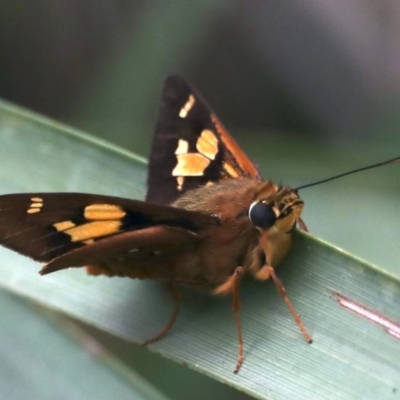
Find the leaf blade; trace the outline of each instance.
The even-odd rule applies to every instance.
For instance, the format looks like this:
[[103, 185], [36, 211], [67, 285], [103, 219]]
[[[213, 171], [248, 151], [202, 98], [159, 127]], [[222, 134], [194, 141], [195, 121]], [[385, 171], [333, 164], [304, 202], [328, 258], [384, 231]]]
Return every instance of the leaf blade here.
[[[350, 313], [339, 306], [331, 291], [336, 291], [382, 313], [396, 321], [400, 321], [400, 312], [395, 306], [400, 298], [400, 285], [397, 279], [306, 234], [298, 234], [289, 258], [278, 272], [294, 304], [314, 339], [312, 346], [306, 344], [271, 282], [264, 284], [248, 282], [244, 285], [242, 314], [245, 343], [245, 362], [239, 375], [232, 375], [238, 347], [229, 298], [223, 301], [185, 292], [186, 303], [176, 324], [166, 338], [149, 347], [155, 351], [256, 397], [277, 399], [304, 398], [315, 392], [320, 397], [355, 398], [367, 393], [373, 398], [391, 398], [400, 370], [400, 343], [379, 327]], [[0, 178], [1, 191], [81, 191], [140, 198], [144, 193], [145, 172], [144, 164], [125, 154], [87, 140], [63, 127], [6, 106], [0, 108], [0, 119], [2, 172]], [[37, 275], [38, 265], [5, 249], [1, 249], [0, 284], [8, 289], [119, 336], [137, 342], [142, 342], [156, 332], [169, 317], [170, 309], [168, 296], [153, 283], [102, 277], [88, 277], [80, 270], [65, 271], [42, 278]]]

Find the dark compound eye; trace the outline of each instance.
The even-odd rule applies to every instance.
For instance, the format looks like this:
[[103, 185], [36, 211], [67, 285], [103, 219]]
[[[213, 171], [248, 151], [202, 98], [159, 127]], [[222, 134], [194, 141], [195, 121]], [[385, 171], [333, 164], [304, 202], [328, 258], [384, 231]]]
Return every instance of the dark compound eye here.
[[276, 216], [271, 206], [262, 202], [255, 202], [250, 206], [249, 213], [249, 218], [254, 225], [260, 228], [266, 229], [271, 227], [275, 224], [276, 220]]

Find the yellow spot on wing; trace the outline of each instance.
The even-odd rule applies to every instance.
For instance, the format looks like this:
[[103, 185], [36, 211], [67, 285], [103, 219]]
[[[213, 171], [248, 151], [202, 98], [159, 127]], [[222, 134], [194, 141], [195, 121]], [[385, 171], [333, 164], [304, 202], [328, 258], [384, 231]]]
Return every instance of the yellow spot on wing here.
[[109, 235], [114, 234], [118, 232], [121, 225], [121, 221], [94, 221], [78, 226], [72, 228], [65, 231], [64, 233], [68, 234], [73, 242], [86, 241], [90, 239], [96, 238]]
[[100, 221], [116, 220], [121, 219], [126, 215], [126, 212], [119, 207], [119, 206], [107, 204], [93, 204], [86, 207], [84, 211], [84, 217], [89, 220]]
[[173, 176], [202, 176], [205, 170], [210, 163], [210, 160], [200, 154], [196, 153], [185, 154], [177, 155], [178, 162], [172, 173]]
[[187, 154], [189, 149], [189, 144], [186, 140], [180, 139], [179, 139], [177, 148], [176, 149], [175, 153], [176, 155], [181, 154]]
[[207, 129], [203, 130], [196, 144], [196, 147], [199, 152], [208, 158], [212, 160], [214, 160], [218, 152], [218, 140], [214, 134], [211, 130]]
[[194, 105], [195, 103], [195, 97], [191, 94], [188, 99], [184, 106], [181, 109], [179, 113], [179, 117], [184, 118], [186, 118], [188, 114]]
[[36, 197], [31, 198], [31, 200], [32, 202], [29, 207], [30, 207], [27, 211], [28, 214], [31, 214], [40, 212], [42, 207], [43, 207], [43, 199]]
[[75, 224], [71, 221], [64, 221], [62, 222], [61, 222], [53, 224], [54, 228], [58, 230], [56, 231], [60, 231], [58, 232], [64, 231], [71, 228], [75, 226]]
[[177, 187], [180, 192], [182, 190], [185, 178], [183, 176], [179, 176], [175, 179], [177, 179], [178, 186]]
[[233, 178], [236, 178], [240, 175], [239, 174], [235, 168], [228, 163], [226, 162], [224, 163], [223, 164], [223, 168], [229, 176]]

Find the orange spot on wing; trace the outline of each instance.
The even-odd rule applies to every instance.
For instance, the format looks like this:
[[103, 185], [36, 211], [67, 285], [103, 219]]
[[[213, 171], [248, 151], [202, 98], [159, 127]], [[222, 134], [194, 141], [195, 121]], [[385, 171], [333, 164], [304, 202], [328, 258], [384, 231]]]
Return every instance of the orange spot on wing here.
[[226, 162], [223, 163], [223, 168], [226, 173], [233, 178], [237, 178], [239, 175], [239, 174], [235, 168], [228, 163]]
[[78, 226], [72, 228], [65, 231], [63, 231], [71, 237], [71, 241], [75, 242], [84, 241], [95, 238], [109, 235], [117, 233], [119, 230], [121, 223], [120, 221], [94, 221], [96, 222], [91, 222]]
[[196, 153], [185, 154], [177, 155], [178, 162], [172, 173], [173, 176], [202, 176], [205, 170], [210, 163], [210, 160], [200, 154]]
[[61, 232], [74, 227], [76, 225], [71, 221], [65, 221], [61, 222], [53, 224], [54, 228], [58, 230], [57, 231]]
[[218, 153], [218, 140], [213, 132], [210, 130], [204, 129], [206, 130], [203, 130], [196, 144], [196, 147], [198, 151], [209, 159], [213, 161]]
[[93, 204], [86, 207], [84, 211], [84, 215], [86, 219], [91, 220], [100, 221], [113, 220], [117, 220], [122, 218], [126, 215], [125, 211], [120, 208], [119, 206], [107, 204]]
[[181, 109], [179, 113], [179, 116], [182, 118], [186, 118], [195, 103], [195, 97], [191, 94], [188, 99], [184, 106]]
[[187, 154], [189, 149], [189, 144], [186, 140], [180, 139], [179, 138], [177, 149], [176, 147], [175, 153], [176, 155], [183, 154]]
[[30, 214], [32, 214], [40, 212], [41, 209], [39, 208], [32, 208], [28, 209], [27, 213]]
[[177, 179], [177, 182], [178, 186], [177, 187], [180, 192], [182, 190], [185, 178], [181, 176], [179, 176], [175, 179]]

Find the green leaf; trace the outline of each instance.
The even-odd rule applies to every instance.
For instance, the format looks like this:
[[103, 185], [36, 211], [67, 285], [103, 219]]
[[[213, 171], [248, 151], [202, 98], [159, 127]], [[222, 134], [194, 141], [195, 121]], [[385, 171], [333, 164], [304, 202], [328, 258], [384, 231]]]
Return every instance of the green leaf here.
[[[399, 390], [400, 362], [400, 339], [383, 327], [384, 323], [396, 332], [400, 318], [400, 283], [398, 279], [364, 262], [307, 234], [298, 233], [289, 257], [278, 271], [293, 303], [314, 340], [312, 346], [306, 343], [272, 283], [244, 282], [242, 294], [242, 321], [245, 344], [245, 358], [243, 368], [237, 376], [232, 373], [236, 362], [237, 340], [230, 299], [214, 299], [203, 294], [184, 290], [185, 304], [174, 327], [164, 339], [148, 348], [260, 399], [337, 398], [345, 399], [364, 398], [393, 398]], [[60, 125], [2, 103], [0, 110], [1, 159], [0, 186], [2, 193], [25, 191], [81, 191], [140, 198], [144, 192], [145, 166], [140, 159]], [[73, 269], [39, 278], [37, 264], [8, 250], [1, 249], [0, 284], [6, 288], [125, 339], [140, 343], [163, 327], [171, 312], [170, 300], [166, 292], [153, 282], [101, 277], [87, 277], [82, 269]], [[340, 306], [334, 293], [338, 293], [369, 310], [382, 322], [373, 322]]]
[[[1, 317], [0, 332], [1, 343], [0, 348], [0, 397], [6, 399], [38, 399], [42, 400], [67, 399], [85, 399], [108, 400], [112, 398], [126, 398], [167, 400], [139, 376], [134, 374], [113, 357], [98, 343], [70, 323], [66, 323], [65, 318], [59, 318], [56, 325], [50, 323], [48, 316], [41, 315], [26, 302], [0, 290], [0, 313]], [[70, 340], [72, 335], [76, 340]], [[101, 389], [98, 382], [102, 382]], [[70, 335], [66, 335], [66, 330]]]

